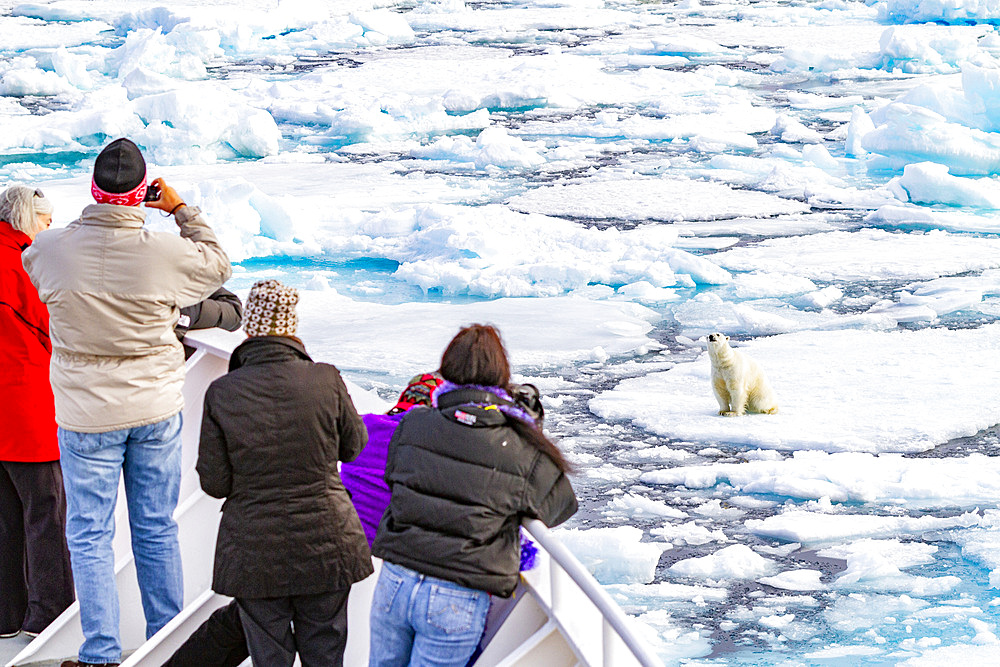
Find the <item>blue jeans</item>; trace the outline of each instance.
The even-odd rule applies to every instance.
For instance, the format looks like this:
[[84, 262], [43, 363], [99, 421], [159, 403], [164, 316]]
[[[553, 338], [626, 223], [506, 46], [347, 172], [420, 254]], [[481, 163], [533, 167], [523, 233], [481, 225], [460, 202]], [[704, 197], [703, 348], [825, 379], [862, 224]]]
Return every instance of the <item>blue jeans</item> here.
[[178, 502], [181, 469], [181, 418], [180, 414], [163, 421], [144, 426], [101, 433], [81, 433], [58, 428], [58, 435], [67, 504], [67, 537], [85, 641], [78, 652], [82, 662], [98, 663], [119, 662], [122, 654], [119, 626], [119, 603], [115, 580], [112, 540], [115, 532], [114, 517], [120, 475], [124, 477], [133, 552], [145, 618], [147, 638], [155, 633], [180, 611], [183, 605], [183, 585], [177, 526], [172, 516]]
[[370, 652], [369, 667], [464, 667], [478, 645], [483, 632], [490, 603], [490, 593], [465, 587], [452, 582], [420, 574], [397, 564], [384, 562], [373, 597], [370, 618]]

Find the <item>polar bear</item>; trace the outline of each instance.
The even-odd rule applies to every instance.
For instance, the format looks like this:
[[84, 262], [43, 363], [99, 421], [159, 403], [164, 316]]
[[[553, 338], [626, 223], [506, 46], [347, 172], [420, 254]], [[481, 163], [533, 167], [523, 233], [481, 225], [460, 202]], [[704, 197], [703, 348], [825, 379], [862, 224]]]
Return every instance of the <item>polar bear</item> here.
[[760, 365], [741, 351], [732, 349], [728, 343], [729, 337], [721, 333], [713, 333], [708, 335], [708, 352], [711, 363], [711, 376], [712, 386], [720, 407], [718, 415], [737, 416], [750, 412], [772, 414], [778, 411], [777, 403], [773, 392]]

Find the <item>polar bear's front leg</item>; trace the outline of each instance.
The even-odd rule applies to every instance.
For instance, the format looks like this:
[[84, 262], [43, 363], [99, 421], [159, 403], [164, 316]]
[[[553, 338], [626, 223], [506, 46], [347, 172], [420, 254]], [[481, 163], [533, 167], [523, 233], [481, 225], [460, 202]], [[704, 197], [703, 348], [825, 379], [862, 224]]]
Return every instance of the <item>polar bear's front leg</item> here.
[[745, 415], [746, 411], [748, 397], [748, 393], [746, 389], [741, 386], [730, 391], [730, 411], [725, 413], [725, 416], [740, 416]]
[[723, 415], [729, 411], [730, 407], [730, 394], [723, 378], [715, 378], [713, 381], [713, 390], [720, 407], [718, 414]]

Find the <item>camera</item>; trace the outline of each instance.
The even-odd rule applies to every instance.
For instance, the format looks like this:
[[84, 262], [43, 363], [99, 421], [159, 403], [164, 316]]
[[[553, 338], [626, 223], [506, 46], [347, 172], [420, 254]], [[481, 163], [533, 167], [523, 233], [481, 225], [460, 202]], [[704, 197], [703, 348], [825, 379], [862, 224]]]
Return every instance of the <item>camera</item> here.
[[510, 387], [513, 400], [516, 405], [526, 411], [535, 421], [537, 426], [541, 428], [544, 417], [544, 409], [541, 402], [539, 391], [535, 385], [527, 383], [519, 385], [515, 384]]
[[155, 184], [151, 183], [147, 186], [147, 190], [143, 202], [152, 202], [157, 201], [160, 197], [161, 193], [159, 187]]

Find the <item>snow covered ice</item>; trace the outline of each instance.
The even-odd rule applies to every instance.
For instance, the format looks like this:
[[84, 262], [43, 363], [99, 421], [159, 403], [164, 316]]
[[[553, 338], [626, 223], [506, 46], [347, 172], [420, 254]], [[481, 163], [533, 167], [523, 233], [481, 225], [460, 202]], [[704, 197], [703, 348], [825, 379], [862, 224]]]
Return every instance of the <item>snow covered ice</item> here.
[[[108, 139], [127, 134], [143, 146], [153, 176], [162, 176], [204, 211], [236, 265], [230, 286], [242, 294], [259, 278], [276, 277], [301, 289], [301, 333], [314, 357], [337, 364], [373, 406], [392, 398], [410, 375], [433, 368], [446, 341], [464, 323], [492, 321], [504, 331], [518, 378], [542, 389], [548, 429], [572, 459], [582, 511], [557, 532], [627, 612], [667, 664], [840, 665], [996, 664], [1000, 629], [1000, 59], [1000, 4], [994, 0], [738, 0], [723, 4], [634, 0], [410, 0], [155, 2], [0, 0], [0, 187], [16, 182], [41, 187], [56, 204], [55, 225], [67, 224], [88, 201], [92, 160]], [[717, 416], [703, 336], [721, 330], [765, 368], [779, 401], [778, 415]], [[174, 223], [150, 211], [148, 226], [169, 231]]]

